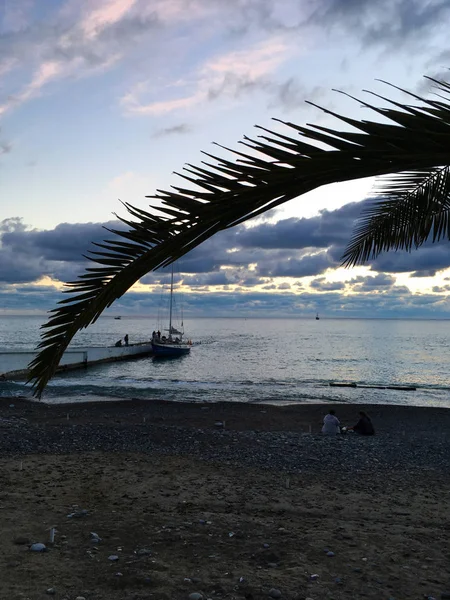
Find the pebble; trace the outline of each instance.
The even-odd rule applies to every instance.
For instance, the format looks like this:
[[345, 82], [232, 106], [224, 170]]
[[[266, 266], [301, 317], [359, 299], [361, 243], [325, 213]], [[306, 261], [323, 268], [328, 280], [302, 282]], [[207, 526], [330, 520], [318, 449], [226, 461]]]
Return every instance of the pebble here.
[[137, 551], [137, 555], [140, 556], [144, 556], [151, 555], [151, 551], [150, 550], [146, 548], [142, 548]]
[[270, 547], [268, 543], [264, 543], [263, 546], [263, 548], [268, 549]]
[[17, 545], [27, 545], [31, 543], [31, 540], [27, 537], [23, 536], [19, 536], [13, 540], [13, 543]]
[[119, 560], [119, 556], [115, 555], [111, 555], [108, 557], [108, 561], [109, 560], [113, 562], [115, 562]]
[[77, 600], [86, 600], [86, 598], [82, 596], [78, 596], [74, 599]]
[[[41, 429], [26, 422], [20, 423], [21, 435], [0, 437], [0, 452], [2, 456], [41, 453], [54, 453], [58, 454], [102, 449], [103, 452], [122, 451], [131, 448], [135, 451], [172, 453], [198, 456], [207, 461], [228, 461], [245, 466], [256, 466], [283, 471], [298, 470], [298, 464], [302, 465], [302, 472], [327, 473], [350, 475], [369, 468], [372, 475], [386, 474], [391, 468], [410, 474], [412, 464], [415, 472], [421, 470], [448, 473], [450, 468], [450, 447], [444, 435], [436, 435], [436, 425], [429, 426], [418, 416], [413, 419], [417, 426], [412, 426], [400, 443], [394, 430], [389, 429], [384, 433], [362, 443], [358, 437], [344, 436], [345, 440], [336, 453], [334, 443], [330, 444], [319, 435], [308, 436], [308, 444], [302, 443], [302, 435], [297, 432], [284, 432], [282, 436], [276, 431], [229, 431], [224, 427], [220, 428], [220, 438], [216, 438], [219, 429], [214, 428], [215, 419], [210, 421], [214, 430], [204, 428], [200, 445], [194, 444], [198, 437], [198, 429], [185, 427], [174, 427], [164, 424], [149, 423], [145, 437], [139, 426], [130, 424], [123, 428], [120, 436], [111, 436], [108, 428], [99, 423], [86, 423], [73, 429], [65, 423], [52, 427], [52, 436], [43, 435]], [[445, 431], [449, 416], [439, 423], [439, 432]], [[286, 442], [296, 446], [296, 451], [285, 452]], [[375, 454], [378, 462], [372, 460]], [[162, 434], [153, 436], [153, 432]]]
[[50, 595], [54, 595], [56, 594], [56, 590], [53, 588], [49, 588], [46, 590], [46, 594]]
[[41, 543], [35, 543], [30, 546], [30, 551], [35, 552], [43, 552], [47, 551], [47, 548], [45, 544]]
[[190, 599], [188, 600], [203, 600], [203, 596], [201, 593], [197, 592], [192, 592], [194, 593], [189, 594], [188, 598]]
[[310, 577], [311, 580], [317, 580], [319, 577], [319, 575], [317, 574], [311, 574]]
[[282, 594], [281, 591], [275, 588], [273, 588], [269, 590], [268, 595], [272, 598], [277, 599], [281, 598]]
[[73, 512], [67, 515], [67, 518], [79, 518], [86, 517], [88, 514], [88, 510], [84, 509], [81, 509], [83, 510]]

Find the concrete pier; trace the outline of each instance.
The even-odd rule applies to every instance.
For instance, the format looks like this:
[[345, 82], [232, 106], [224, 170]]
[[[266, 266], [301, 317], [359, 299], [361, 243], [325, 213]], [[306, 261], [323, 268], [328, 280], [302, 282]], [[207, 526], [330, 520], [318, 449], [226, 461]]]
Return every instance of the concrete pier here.
[[[68, 349], [64, 353], [58, 367], [57, 372], [74, 369], [85, 368], [102, 363], [134, 359], [153, 354], [151, 342], [150, 341], [128, 345], [130, 346], [94, 347], [81, 347]], [[36, 352], [28, 351], [0, 351], [0, 377], [8, 379], [26, 379], [28, 376], [28, 364], [36, 357]]]

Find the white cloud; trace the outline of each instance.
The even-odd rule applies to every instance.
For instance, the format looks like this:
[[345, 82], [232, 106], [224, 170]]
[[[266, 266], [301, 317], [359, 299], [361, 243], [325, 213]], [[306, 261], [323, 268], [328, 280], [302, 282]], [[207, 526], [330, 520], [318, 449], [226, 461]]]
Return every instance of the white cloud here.
[[[33, 73], [30, 80], [20, 90], [13, 93], [0, 106], [0, 115], [18, 106], [39, 95], [41, 90], [49, 83], [57, 79], [97, 73], [99, 69], [106, 69], [110, 67], [122, 57], [122, 52], [117, 50], [117, 43], [102, 40], [101, 35], [104, 31], [120, 23], [136, 4], [138, 0], [103, 0], [95, 2], [91, 1], [82, 7], [82, 14], [71, 15], [73, 21], [70, 26], [60, 22], [40, 31], [40, 35], [30, 29], [28, 37], [26, 32], [12, 45], [12, 52], [19, 51], [27, 57], [29, 65], [12, 55], [4, 57], [0, 62], [0, 78], [16, 68], [31, 67]], [[74, 6], [68, 6], [63, 14], [67, 18]]]
[[250, 48], [225, 53], [208, 61], [183, 82], [177, 82], [176, 86], [168, 86], [165, 90], [185, 88], [192, 88], [193, 91], [183, 96], [150, 102], [146, 104], [142, 102], [141, 97], [150, 88], [150, 82], [141, 82], [122, 98], [121, 103], [127, 114], [157, 116], [177, 111], [190, 109], [217, 97], [237, 98], [242, 90], [267, 86], [269, 79], [283, 62], [292, 57], [293, 49], [287, 42], [277, 36], [262, 43], [258, 43]]

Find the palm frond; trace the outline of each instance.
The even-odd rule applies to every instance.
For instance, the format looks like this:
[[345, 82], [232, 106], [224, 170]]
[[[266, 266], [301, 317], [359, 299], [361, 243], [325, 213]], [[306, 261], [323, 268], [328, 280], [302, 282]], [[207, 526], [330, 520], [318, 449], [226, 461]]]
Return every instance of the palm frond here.
[[[174, 187], [169, 191], [158, 191], [152, 198], [159, 202], [147, 212], [127, 204], [126, 208], [135, 221], [119, 218], [129, 228], [125, 231], [110, 231], [116, 237], [98, 245], [88, 256], [97, 266], [89, 269], [74, 282], [68, 283], [70, 297], [60, 302], [44, 328], [38, 354], [30, 366], [34, 393], [40, 397], [48, 381], [55, 371], [64, 351], [77, 331], [92, 323], [137, 281], [150, 271], [166, 266], [221, 230], [232, 227], [319, 187], [332, 183], [399, 172], [435, 173], [437, 167], [450, 164], [450, 103], [440, 100], [426, 100], [415, 97], [421, 102], [420, 106], [403, 105], [387, 100], [391, 107], [381, 109], [366, 102], [361, 103], [383, 118], [385, 122], [350, 119], [325, 109], [323, 111], [344, 123], [346, 130], [334, 129], [310, 125], [302, 127], [289, 122], [280, 121], [286, 128], [286, 134], [259, 128], [264, 133], [256, 139], [244, 137], [241, 151], [231, 150], [234, 160], [205, 153], [207, 160], [199, 166], [188, 165], [181, 175], [188, 187]], [[441, 82], [434, 82], [445, 96], [450, 86]]]
[[352, 267], [376, 258], [380, 253], [391, 250], [404, 250], [409, 251], [413, 248], [418, 248], [431, 237], [434, 242], [444, 239], [450, 239], [450, 167], [445, 167], [423, 171], [402, 172], [382, 181], [377, 192], [382, 198], [364, 210], [352, 238], [343, 255], [343, 266]]

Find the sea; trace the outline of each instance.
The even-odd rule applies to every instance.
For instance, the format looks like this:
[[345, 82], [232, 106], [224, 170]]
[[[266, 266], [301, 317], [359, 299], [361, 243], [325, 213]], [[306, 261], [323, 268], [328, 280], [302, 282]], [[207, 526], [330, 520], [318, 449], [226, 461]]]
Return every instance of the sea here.
[[[127, 399], [209, 402], [223, 401], [280, 404], [311, 403], [358, 403], [450, 407], [450, 320], [335, 319], [322, 317], [318, 321], [313, 317], [308, 319], [204, 318], [184, 320], [185, 331], [194, 344], [189, 355], [174, 359], [155, 359], [151, 357], [100, 365], [56, 375], [48, 385], [42, 400], [49, 403]], [[130, 343], [150, 340], [156, 319], [124, 316], [119, 320], [104, 315], [94, 324], [77, 335], [71, 346], [110, 346], [128, 333]], [[39, 340], [39, 330], [46, 318], [41, 316], [0, 316], [0, 347], [2, 351], [32, 351]], [[31, 396], [31, 387], [22, 381], [0, 382], [0, 396]], [[354, 383], [358, 386], [404, 386], [417, 388], [411, 391], [357, 387], [332, 387], [329, 383]]]

